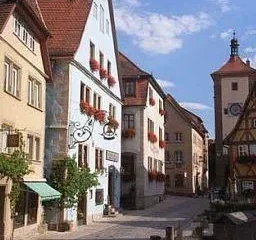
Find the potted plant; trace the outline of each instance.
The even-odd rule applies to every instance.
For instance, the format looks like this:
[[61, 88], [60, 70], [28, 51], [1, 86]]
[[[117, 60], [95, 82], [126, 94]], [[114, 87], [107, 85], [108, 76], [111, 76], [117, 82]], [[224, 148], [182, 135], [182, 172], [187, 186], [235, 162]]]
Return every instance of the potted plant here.
[[99, 64], [95, 59], [91, 58], [90, 61], [90, 67], [93, 72], [100, 70], [99, 69]]

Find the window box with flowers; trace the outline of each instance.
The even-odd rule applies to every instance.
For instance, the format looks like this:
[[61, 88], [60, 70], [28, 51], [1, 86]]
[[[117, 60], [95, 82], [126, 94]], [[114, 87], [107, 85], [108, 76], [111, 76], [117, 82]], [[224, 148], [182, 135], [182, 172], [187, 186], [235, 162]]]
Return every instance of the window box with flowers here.
[[112, 76], [108, 76], [108, 83], [109, 87], [113, 87], [116, 83], [116, 81], [114, 77]]
[[119, 125], [119, 123], [116, 119], [112, 118], [109, 118], [109, 124], [112, 128], [117, 129], [118, 129]]
[[159, 113], [161, 116], [165, 116], [166, 112], [165, 110], [161, 108], [160, 110], [159, 108]]
[[156, 180], [162, 182], [166, 181], [165, 180], [165, 174], [161, 173], [162, 172], [157, 172]]
[[105, 120], [105, 111], [101, 110], [98, 110], [96, 109], [88, 103], [84, 101], [81, 101], [80, 103], [80, 107], [81, 113], [83, 113], [89, 116], [89, 117], [94, 116], [95, 120], [100, 122], [104, 122]]
[[154, 106], [156, 103], [154, 99], [155, 98], [150, 97], [152, 98], [149, 98], [149, 102], [151, 106]]
[[148, 173], [148, 177], [149, 181], [152, 181], [157, 179], [157, 173], [154, 169], [153, 171], [149, 171]]
[[94, 59], [91, 58], [89, 64], [90, 62], [90, 67], [93, 72], [94, 72], [98, 71], [100, 67], [99, 68], [99, 63]]
[[101, 123], [105, 122], [106, 118], [106, 112], [103, 110], [96, 110], [94, 116], [95, 120], [100, 122]]
[[106, 69], [100, 68], [100, 77], [101, 79], [105, 79], [108, 78], [108, 73]]
[[242, 163], [256, 163], [256, 155], [252, 154], [254, 155], [248, 155], [238, 156], [237, 158], [237, 162]]
[[162, 148], [166, 148], [166, 142], [162, 140], [160, 140], [159, 143], [159, 147]]
[[157, 137], [153, 132], [149, 132], [148, 135], [148, 140], [152, 143], [158, 142], [157, 141]]
[[135, 137], [136, 133], [135, 129], [133, 128], [129, 128], [124, 130], [123, 130], [122, 134], [124, 138], [131, 138]]

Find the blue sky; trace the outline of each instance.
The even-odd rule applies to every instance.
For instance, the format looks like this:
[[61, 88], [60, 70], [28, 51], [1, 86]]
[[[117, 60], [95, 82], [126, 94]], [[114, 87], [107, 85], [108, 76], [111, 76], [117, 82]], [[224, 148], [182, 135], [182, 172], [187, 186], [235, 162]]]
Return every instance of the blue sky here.
[[173, 0], [114, 0], [115, 14], [118, 37], [119, 48], [123, 52], [143, 69], [152, 73], [162, 86], [165, 92], [172, 94], [178, 102], [201, 117], [210, 133], [210, 137], [214, 137], [214, 117], [213, 84], [210, 74], [216, 70], [228, 60], [230, 53], [229, 43], [234, 29], [240, 44], [239, 52], [243, 59], [249, 58], [254, 67], [256, 64], [256, 23], [255, 19], [256, 3], [254, 0], [185, 0], [181, 1]]

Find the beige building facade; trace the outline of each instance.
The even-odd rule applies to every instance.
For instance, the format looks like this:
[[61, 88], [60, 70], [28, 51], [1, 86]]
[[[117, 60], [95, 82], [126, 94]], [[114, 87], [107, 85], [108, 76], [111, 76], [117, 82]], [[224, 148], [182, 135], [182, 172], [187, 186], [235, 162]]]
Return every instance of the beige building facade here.
[[[41, 203], [44, 199], [36, 192], [31, 187], [31, 185], [43, 185], [48, 187], [43, 176], [44, 148], [45, 116], [45, 98], [46, 82], [50, 76], [49, 66], [46, 56], [43, 56], [42, 51], [47, 52], [44, 44], [49, 34], [42, 21], [38, 16], [39, 10], [36, 5], [27, 0], [21, 3], [13, 4], [0, 3], [0, 13], [3, 18], [0, 23], [0, 74], [3, 80], [0, 84], [0, 152], [10, 154], [17, 149], [6, 144], [10, 134], [20, 133], [23, 139], [24, 149], [31, 161], [30, 169], [33, 171], [28, 175], [24, 177], [24, 181], [14, 220], [14, 236], [25, 235], [37, 230], [37, 227], [41, 221], [42, 208]], [[0, 179], [0, 239], [10, 239], [12, 230], [12, 224], [10, 212], [10, 204], [8, 196], [12, 184], [4, 179]]]
[[208, 188], [208, 152], [207, 131], [204, 126], [202, 120], [197, 116], [181, 107], [172, 96], [168, 94], [165, 101], [166, 119], [165, 138], [167, 147], [166, 148], [165, 156], [166, 170], [166, 193], [185, 195], [193, 195]]
[[121, 185], [121, 207], [125, 208], [142, 209], [146, 208], [163, 200], [164, 190], [164, 179], [165, 175], [164, 152], [165, 152], [164, 133], [165, 129], [164, 124], [163, 104], [165, 95], [155, 80], [153, 76], [143, 71], [124, 55], [120, 53], [119, 57], [120, 61], [122, 77], [122, 81], [124, 89], [124, 99], [122, 131], [122, 157], [121, 162], [122, 166]]

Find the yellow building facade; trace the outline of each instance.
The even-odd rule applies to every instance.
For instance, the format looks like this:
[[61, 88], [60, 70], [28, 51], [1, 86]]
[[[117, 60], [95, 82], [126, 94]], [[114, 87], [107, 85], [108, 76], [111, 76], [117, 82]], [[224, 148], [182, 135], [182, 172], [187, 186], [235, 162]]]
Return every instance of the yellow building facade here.
[[[45, 102], [46, 82], [49, 78], [50, 72], [47, 57], [41, 54], [46, 50], [45, 43], [48, 36], [47, 30], [39, 16], [40, 11], [37, 6], [29, 1], [23, 1], [22, 3], [10, 4], [0, 3], [0, 12], [4, 19], [4, 22], [0, 22], [0, 74], [2, 81], [0, 81], [0, 153], [10, 154], [16, 149], [7, 145], [7, 139], [9, 135], [18, 132], [22, 134], [24, 145], [24, 149], [31, 161], [30, 167], [32, 171], [29, 175], [24, 177], [22, 186], [23, 190], [20, 197], [14, 219], [14, 236], [26, 235], [36, 229], [41, 220], [42, 209], [41, 204], [43, 197], [31, 187], [34, 183], [37, 187], [43, 186], [49, 190], [53, 190], [45, 183], [46, 181], [43, 177], [45, 129]], [[12, 224], [10, 210], [10, 204], [8, 195], [12, 184], [4, 179], [0, 179], [0, 239], [10, 239], [12, 230]]]

